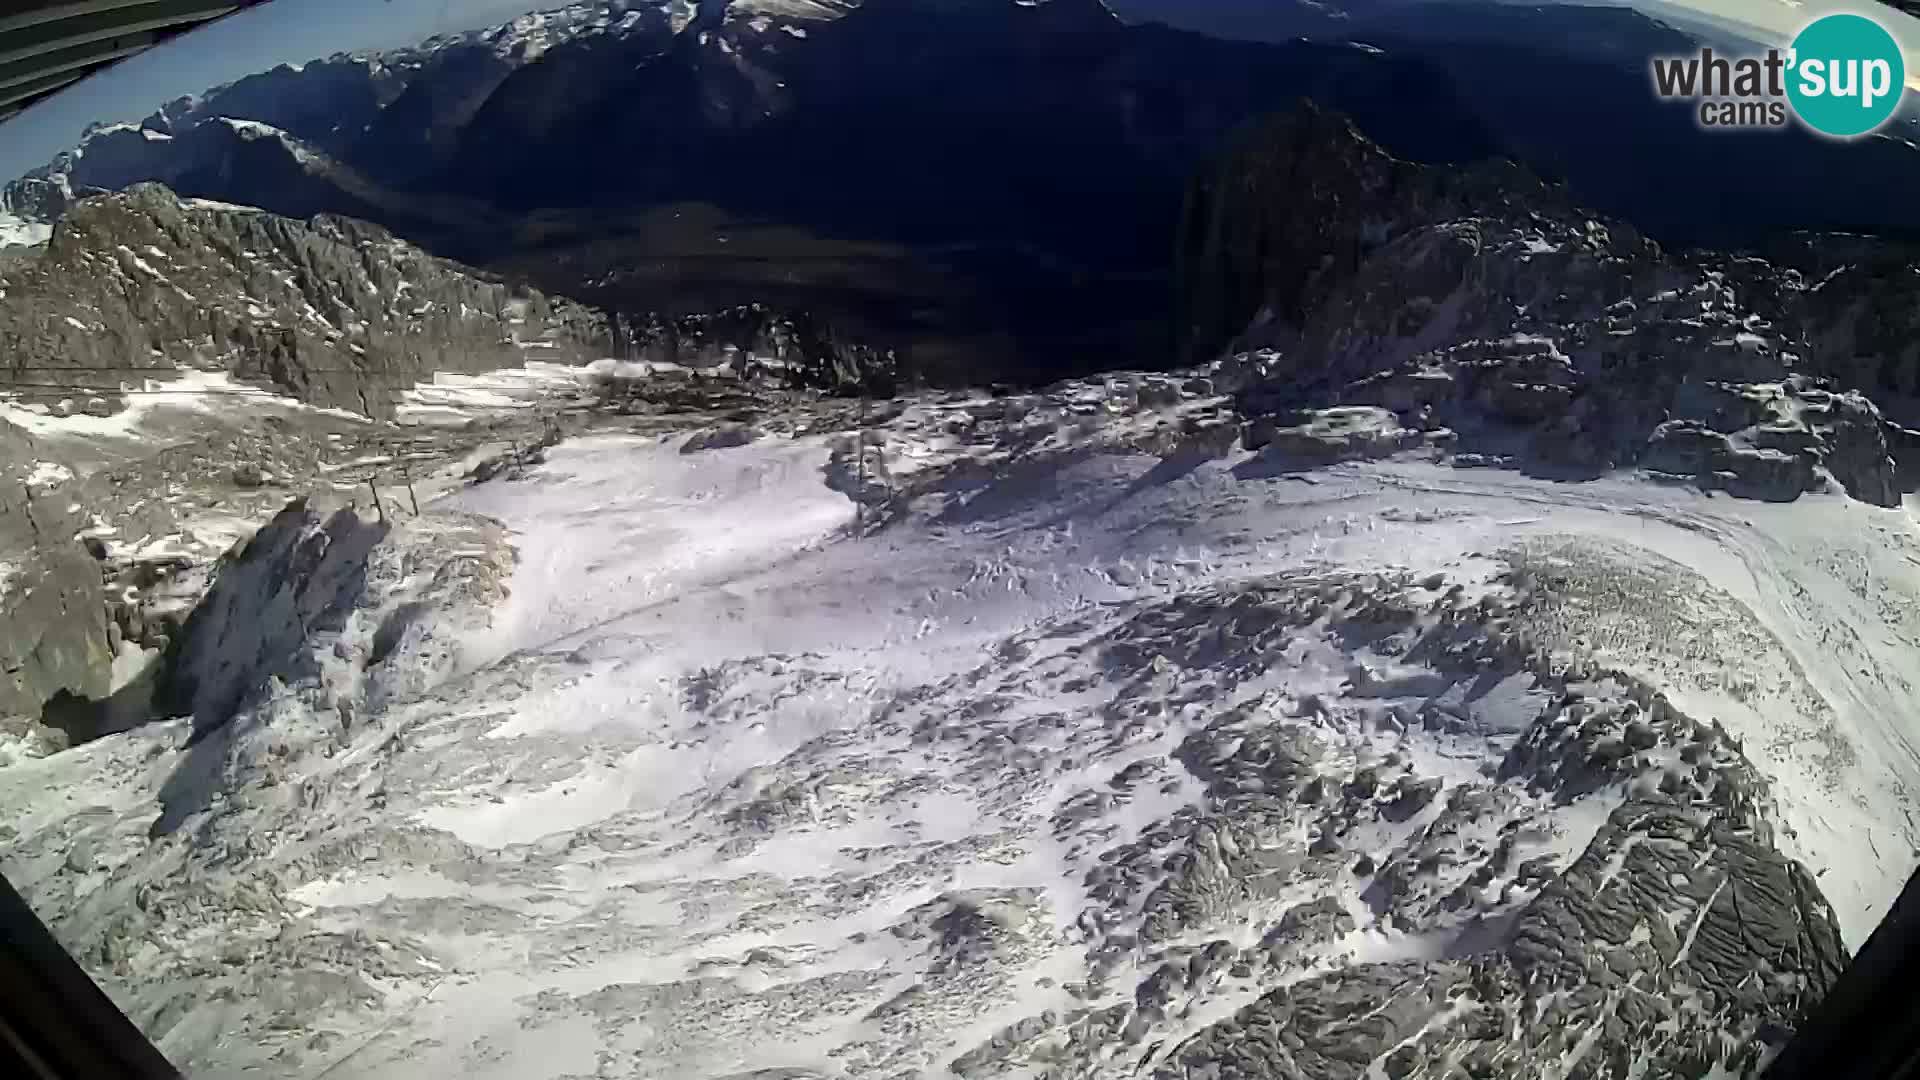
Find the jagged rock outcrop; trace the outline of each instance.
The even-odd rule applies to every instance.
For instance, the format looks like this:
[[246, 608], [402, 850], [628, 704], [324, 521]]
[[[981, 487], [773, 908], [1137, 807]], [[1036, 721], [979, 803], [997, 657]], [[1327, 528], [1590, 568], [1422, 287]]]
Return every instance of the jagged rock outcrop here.
[[823, 320], [807, 312], [782, 312], [760, 304], [750, 304], [712, 313], [669, 318], [656, 315], [631, 320], [616, 317], [614, 331], [616, 346], [624, 345], [628, 358], [650, 365], [670, 365], [703, 371], [723, 371], [749, 381], [762, 381], [793, 389], [888, 397], [910, 377], [894, 351], [844, 339]]
[[74, 743], [148, 722], [172, 692], [182, 708], [217, 717], [227, 700], [257, 683], [250, 663], [226, 674], [193, 676], [225, 687], [198, 695], [162, 685], [216, 559], [293, 497], [311, 494], [329, 508], [378, 497], [389, 511], [413, 502], [400, 490], [434, 463], [467, 454], [490, 438], [485, 427], [401, 430], [355, 416], [385, 417], [434, 374], [523, 366], [531, 359], [577, 362], [604, 353], [604, 321], [585, 308], [491, 281], [423, 253], [364, 223], [329, 217], [301, 223], [249, 209], [181, 200], [155, 185], [76, 203], [43, 250], [9, 255], [0, 266], [0, 662], [0, 715], [13, 727], [42, 725]]
[[48, 179], [22, 178], [0, 186], [0, 211], [44, 222], [51, 222], [64, 214], [73, 202], [73, 193], [67, 184]]
[[1864, 365], [1857, 359], [1863, 339], [1890, 345], [1900, 308], [1888, 299], [1848, 298], [1838, 278], [1809, 287], [1802, 271], [1750, 259], [1729, 261], [1738, 271], [1670, 255], [1629, 225], [1601, 221], [1574, 206], [1565, 193], [1510, 165], [1444, 170], [1394, 159], [1337, 116], [1307, 104], [1248, 137], [1190, 196], [1181, 286], [1189, 346], [1204, 353], [1222, 347], [1266, 349], [1240, 396], [1251, 414], [1311, 406], [1362, 405], [1392, 409], [1413, 429], [1450, 432], [1468, 461], [1494, 461], [1585, 475], [1637, 465], [1755, 497], [1790, 500], [1833, 479], [1856, 498], [1890, 506], [1899, 497], [1891, 432], [1867, 391], [1904, 386], [1900, 357]]
[[[109, 639], [107, 603], [101, 566], [75, 535], [85, 524], [66, 491], [35, 492], [30, 485], [0, 485], [0, 670], [0, 716], [38, 717], [44, 703], [60, 694], [99, 699], [108, 696], [114, 651]], [[25, 452], [24, 441], [11, 429], [0, 424], [0, 451]]]
[[1815, 1003], [1837, 978], [1847, 956], [1811, 876], [1752, 833], [1670, 803], [1629, 803], [1616, 810], [1585, 852], [1514, 923], [1508, 943], [1497, 953], [1348, 969], [1278, 989], [1182, 1045], [1158, 1077], [1201, 1075], [1286, 1078], [1441, 1077], [1463, 1064], [1476, 1076], [1518, 1079], [1540, 1075], [1543, 1061], [1585, 1068], [1578, 1076], [1707, 1075], [1716, 1065], [1749, 1076], [1763, 1055], [1753, 1036]]
[[[420, 427], [371, 423], [342, 411], [305, 408], [286, 398], [250, 392], [243, 401], [216, 390], [206, 397], [163, 394], [139, 398], [139, 414], [107, 423], [127, 436], [89, 444], [84, 434], [94, 418], [33, 417], [12, 407], [0, 431], [0, 654], [9, 677], [0, 686], [0, 730], [31, 731], [56, 742], [79, 743], [151, 722], [171, 709], [192, 710], [195, 702], [170, 699], [179, 684], [170, 680], [187, 630], [213, 584], [259, 527], [277, 518], [292, 499], [306, 498], [314, 519], [355, 508], [363, 521], [409, 517], [430, 499], [431, 483], [455, 483], [450, 466], [504, 440], [531, 448], [508, 456], [530, 462], [559, 436], [556, 419], [508, 405], [497, 416], [478, 409], [471, 424]], [[244, 697], [258, 682], [243, 666], [218, 677]], [[237, 650], [260, 644], [242, 633], [228, 642]]]
[[382, 417], [391, 411], [396, 393], [439, 372], [467, 372], [522, 365], [529, 359], [580, 361], [600, 354], [606, 341], [603, 320], [585, 308], [480, 278], [456, 264], [428, 256], [374, 225], [336, 217], [299, 222], [252, 210], [177, 199], [164, 188], [147, 184], [124, 193], [82, 200], [59, 224], [44, 251], [0, 268], [0, 386], [36, 401], [71, 397], [75, 387], [98, 387], [103, 396], [134, 378], [170, 379], [178, 369], [211, 369], [270, 384], [304, 401]]
[[388, 530], [384, 522], [365, 522], [348, 509], [324, 516], [300, 500], [288, 506], [218, 569], [213, 585], [185, 625], [170, 654], [158, 701], [166, 715], [191, 715], [197, 735], [225, 724], [270, 677], [291, 678], [313, 634], [332, 629], [352, 612], [364, 588], [368, 560]]
[[[1115, 925], [1144, 897], [1139, 941], [1115, 936], [1114, 950], [1185, 939], [1233, 921], [1295, 880], [1319, 879], [1326, 898], [1289, 909], [1257, 948], [1198, 951], [1141, 982], [1140, 1012], [1148, 1017], [1263, 969], [1298, 970], [1317, 942], [1351, 932], [1357, 909], [1415, 942], [1423, 959], [1360, 964], [1327, 974], [1306, 971], [1174, 1048], [1157, 1077], [1442, 1077], [1464, 1063], [1475, 1076], [1539, 1076], [1542, 1062], [1586, 1063], [1584, 1076], [1701, 1075], [1716, 1063], [1747, 1076], [1779, 1035], [1832, 985], [1847, 960], [1831, 908], [1808, 871], [1775, 848], [1764, 783], [1718, 727], [1694, 721], [1619, 674], [1574, 686], [1543, 662], [1478, 629], [1492, 608], [1446, 607], [1399, 659], [1526, 682], [1549, 693], [1499, 768], [1474, 779], [1423, 777], [1416, 752], [1354, 761], [1320, 731], [1353, 724], [1417, 738], [1449, 739], [1476, 726], [1438, 694], [1420, 709], [1366, 715], [1366, 704], [1438, 687], [1420, 679], [1353, 679], [1342, 698], [1297, 699], [1291, 720], [1257, 708], [1236, 709], [1186, 740], [1175, 755], [1211, 792], [1207, 806], [1103, 857], [1087, 882]], [[1170, 667], [1254, 672], [1267, 649], [1291, 639], [1289, 629], [1326, 617], [1328, 632], [1390, 639], [1422, 595], [1340, 579], [1186, 600], [1123, 634], [1127, 644]], [[1571, 865], [1556, 870], [1535, 799], [1562, 806], [1604, 791], [1645, 793], [1618, 802]], [[1550, 593], [1518, 576], [1507, 617], [1526, 627]], [[1381, 836], [1395, 836], [1395, 851], [1377, 852]], [[1356, 887], [1364, 910], [1339, 899]]]
[[1241, 444], [1248, 450], [1265, 450], [1269, 456], [1311, 466], [1344, 460], [1388, 457], [1421, 443], [1421, 435], [1402, 426], [1392, 412], [1381, 408], [1360, 406], [1322, 410], [1303, 417], [1264, 417], [1247, 424]]

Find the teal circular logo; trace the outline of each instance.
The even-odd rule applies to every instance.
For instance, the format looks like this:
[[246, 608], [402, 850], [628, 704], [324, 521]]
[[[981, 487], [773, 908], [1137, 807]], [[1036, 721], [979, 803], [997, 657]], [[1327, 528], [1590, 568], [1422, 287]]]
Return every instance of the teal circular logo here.
[[1815, 131], [1834, 137], [1849, 138], [1872, 133], [1889, 120], [1901, 102], [1906, 75], [1903, 51], [1890, 32], [1871, 19], [1856, 14], [1833, 14], [1817, 19], [1805, 27], [1794, 40], [1789, 58], [1788, 97], [1798, 117]]

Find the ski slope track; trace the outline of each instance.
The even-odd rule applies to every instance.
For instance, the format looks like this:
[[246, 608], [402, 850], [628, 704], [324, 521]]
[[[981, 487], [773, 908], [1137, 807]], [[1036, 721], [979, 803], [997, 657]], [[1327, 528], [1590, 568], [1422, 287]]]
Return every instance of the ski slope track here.
[[1008, 401], [951, 395], [912, 401], [855, 435], [770, 433], [737, 446], [614, 430], [572, 438], [515, 475], [451, 491], [375, 547], [358, 600], [307, 642], [309, 661], [224, 727], [189, 745], [181, 719], [0, 767], [0, 860], [74, 952], [174, 1060], [194, 1076], [385, 1077], [1334, 1077], [1750, 1075], [1869, 932], [1913, 866], [1920, 534], [1910, 513], [1823, 495], [1774, 506], [1622, 477], [1571, 485], [1435, 464], [1420, 453], [1306, 469], [1193, 445], [1143, 452], [1136, 416], [1105, 409], [1023, 444], [1005, 437]]

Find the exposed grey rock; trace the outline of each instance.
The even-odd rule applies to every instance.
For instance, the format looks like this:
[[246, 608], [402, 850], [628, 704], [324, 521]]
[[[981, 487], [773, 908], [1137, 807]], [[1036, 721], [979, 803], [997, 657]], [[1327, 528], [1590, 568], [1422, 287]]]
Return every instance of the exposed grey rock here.
[[[6, 564], [5, 581], [0, 586], [0, 665], [7, 677], [0, 681], [0, 715], [38, 716], [44, 703], [62, 692], [84, 698], [106, 697], [113, 652], [109, 637], [108, 611], [101, 564], [75, 536], [84, 524], [65, 491], [33, 496], [24, 486], [0, 485], [0, 563]], [[0, 427], [0, 440], [6, 439], [10, 429]]]
[[[825, 322], [804, 311], [782, 312], [758, 303], [703, 314], [668, 317], [656, 314], [640, 318], [615, 318], [613, 328], [616, 351], [637, 362], [729, 374], [746, 383], [779, 388], [884, 397], [892, 395], [908, 376], [894, 352], [843, 339]], [[652, 393], [648, 378], [614, 375], [603, 378], [604, 392], [613, 400]]]
[[1350, 969], [1268, 994], [1227, 1021], [1213, 1026], [1178, 1048], [1157, 1077], [1329, 1078], [1333, 1080], [1355, 1080], [1365, 1074], [1371, 1062], [1415, 1034], [1448, 1010], [1452, 989], [1466, 979], [1466, 971], [1449, 965], [1399, 964]]
[[[1237, 393], [1254, 420], [1248, 445], [1263, 444], [1300, 408], [1365, 405], [1394, 411], [1410, 429], [1445, 430], [1462, 453], [1514, 459], [1522, 466], [1585, 475], [1640, 465], [1750, 497], [1788, 501], [1833, 479], [1855, 498], [1892, 506], [1899, 496], [1887, 424], [1868, 395], [1882, 387], [1910, 393], [1898, 366], [1864, 369], [1853, 359], [1861, 333], [1882, 341], [1894, 287], [1882, 264], [1872, 298], [1849, 304], [1833, 279], [1814, 290], [1800, 270], [1750, 259], [1676, 258], [1623, 223], [1602, 221], [1572, 204], [1565, 193], [1509, 166], [1448, 170], [1395, 160], [1337, 117], [1306, 106], [1251, 136], [1194, 190], [1184, 284], [1198, 348], [1234, 338], [1236, 350], [1268, 350]], [[1281, 216], [1260, 209], [1263, 199], [1290, 208]]]
[[681, 446], [681, 453], [690, 454], [710, 450], [731, 448], [748, 445], [756, 439], [757, 434], [752, 428], [741, 425], [731, 425], [698, 432], [688, 438]]
[[1386, 409], [1361, 406], [1316, 410], [1300, 423], [1283, 422], [1295, 418], [1258, 418], [1246, 424], [1242, 443], [1248, 450], [1264, 450], [1269, 456], [1309, 465], [1326, 464], [1343, 460], [1387, 457], [1421, 443], [1420, 433], [1403, 428], [1394, 414]]
[[66, 213], [74, 200], [72, 185], [52, 180], [27, 177], [0, 184], [0, 212], [40, 227], [48, 227]]
[[386, 532], [386, 525], [365, 523], [349, 510], [323, 517], [297, 500], [258, 533], [234, 558], [219, 568], [213, 587], [185, 625], [171, 657], [161, 700], [171, 713], [192, 715], [197, 734], [225, 724], [271, 676], [291, 677], [312, 634], [329, 628], [351, 611], [363, 587], [368, 557]]
[[144, 185], [121, 194], [81, 200], [61, 221], [44, 252], [0, 266], [0, 353], [0, 389], [17, 384], [31, 399], [73, 397], [72, 387], [98, 387], [102, 400], [138, 375], [166, 381], [180, 368], [213, 369], [265, 383], [305, 401], [381, 417], [391, 413], [398, 393], [436, 372], [470, 372], [524, 364], [529, 359], [574, 362], [600, 354], [607, 339], [603, 320], [581, 307], [478, 278], [458, 265], [428, 256], [373, 226], [336, 217], [300, 222], [253, 211], [180, 201], [158, 186]]

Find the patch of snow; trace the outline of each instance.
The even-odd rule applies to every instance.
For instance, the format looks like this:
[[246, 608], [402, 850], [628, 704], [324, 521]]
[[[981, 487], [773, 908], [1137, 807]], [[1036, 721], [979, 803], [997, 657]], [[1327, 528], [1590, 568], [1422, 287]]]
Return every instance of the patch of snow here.
[[147, 668], [161, 656], [160, 651], [144, 649], [134, 642], [123, 640], [111, 664], [109, 693], [115, 693], [129, 685], [146, 672]]
[[[149, 275], [164, 281], [164, 276], [148, 262], [125, 245], [118, 245], [118, 250], [125, 255], [130, 263], [136, 268]], [[157, 253], [157, 249], [149, 248], [151, 250]]]
[[0, 210], [0, 248], [19, 246], [35, 246], [46, 243], [52, 232], [51, 224]]
[[601, 358], [587, 364], [582, 370], [589, 375], [623, 378], [643, 378], [658, 374], [683, 372], [688, 370], [681, 365], [666, 361], [629, 361], [612, 358]]
[[249, 142], [265, 138], [282, 138], [286, 135], [281, 129], [258, 121], [224, 116], [214, 118], [225, 124]]
[[57, 462], [43, 461], [36, 461], [25, 482], [30, 489], [50, 489], [73, 479], [73, 472], [66, 466]]
[[[553, 501], [539, 510], [526, 506], [517, 485], [481, 485], [460, 497], [461, 506], [480, 512], [509, 514], [526, 555], [514, 574], [513, 597], [480, 652], [494, 656], [555, 642], [704, 583], [733, 579], [824, 542], [855, 519], [853, 503], [821, 482], [828, 449], [822, 441], [747, 447], [731, 453], [682, 455], [674, 441], [611, 436], [573, 442], [553, 451], [542, 473], [553, 486]], [[548, 721], [529, 711], [523, 724], [578, 723], [581, 713], [555, 713]]]
[[761, 16], [808, 21], [831, 21], [842, 17], [858, 6], [834, 0], [733, 0], [726, 11], [729, 20], [749, 20]]
[[260, 208], [201, 198], [188, 198], [182, 200], [183, 205], [193, 209], [215, 211], [241, 212], [248, 213], [265, 213]]
[[588, 368], [531, 360], [523, 366], [478, 374], [436, 373], [430, 383], [416, 385], [399, 393], [395, 419], [401, 423], [431, 426], [462, 425], [492, 412], [532, 409], [556, 393], [582, 387]]
[[0, 390], [0, 421], [35, 436], [84, 450], [94, 443], [123, 441], [148, 442], [165, 438], [168, 426], [198, 417], [216, 418], [236, 413], [254, 413], [263, 408], [312, 412], [362, 421], [366, 418], [339, 410], [315, 408], [295, 399], [235, 380], [225, 373], [181, 368], [176, 379], [124, 382], [115, 390], [102, 390], [102, 394], [124, 393], [126, 406], [110, 417], [97, 417], [81, 413], [65, 417], [50, 416], [43, 408], [8, 400]]

